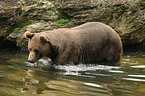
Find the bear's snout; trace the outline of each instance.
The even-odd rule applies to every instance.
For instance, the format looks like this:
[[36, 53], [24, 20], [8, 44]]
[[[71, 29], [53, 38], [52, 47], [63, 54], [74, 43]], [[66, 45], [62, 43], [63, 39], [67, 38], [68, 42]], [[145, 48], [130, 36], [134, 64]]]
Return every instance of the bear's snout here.
[[36, 55], [35, 52], [31, 52], [29, 53], [28, 62], [29, 62], [33, 63], [37, 61]]

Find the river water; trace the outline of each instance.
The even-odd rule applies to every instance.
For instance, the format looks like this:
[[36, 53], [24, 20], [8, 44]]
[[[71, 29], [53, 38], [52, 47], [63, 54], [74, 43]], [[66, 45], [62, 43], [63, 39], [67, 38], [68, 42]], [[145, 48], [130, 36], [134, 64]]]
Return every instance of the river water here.
[[27, 59], [28, 53], [24, 52], [17, 52], [13, 53], [9, 52], [0, 52], [0, 96], [145, 96], [145, 53], [141, 52], [124, 53], [122, 60], [122, 64], [119, 66], [110, 66], [98, 64], [84, 64], [72, 65], [68, 64], [64, 65], [56, 65], [50, 66], [49, 64], [51, 61], [46, 58], [41, 59], [36, 63], [31, 63], [27, 62]]

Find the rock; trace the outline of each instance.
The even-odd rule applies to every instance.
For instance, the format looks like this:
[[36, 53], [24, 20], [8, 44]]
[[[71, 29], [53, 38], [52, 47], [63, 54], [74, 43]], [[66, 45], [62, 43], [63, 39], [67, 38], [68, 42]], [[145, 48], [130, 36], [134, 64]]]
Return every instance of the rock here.
[[1, 33], [0, 31], [0, 36], [7, 36], [10, 30], [12, 30], [12, 28], [15, 24], [17, 21], [17, 23], [21, 22], [20, 19], [20, 15], [18, 14], [21, 14], [21, 10], [19, 6], [15, 7], [9, 8], [0, 8], [0, 22], [1, 20], [0, 25], [0, 29]]
[[75, 2], [71, 1], [72, 2], [66, 2], [61, 4], [62, 7], [59, 8], [61, 13], [61, 17], [69, 18], [70, 20], [70, 22], [66, 25], [68, 26], [66, 27], [79, 25], [85, 22], [94, 21], [99, 21], [109, 25], [115, 29], [120, 35], [121, 36], [124, 47], [124, 49], [128, 48], [140, 47], [143, 49], [144, 49], [145, 41], [145, 18], [145, 11], [143, 5], [142, 0], [141, 0], [141, 4], [139, 0], [134, 1], [130, 1], [124, 0], [125, 1], [107, 0], [100, 0], [93, 3], [80, 2], [82, 1]]
[[[45, 30], [49, 30], [61, 27], [72, 27], [85, 23], [85, 22], [96, 21], [102, 22], [109, 25], [115, 29], [120, 35], [124, 46], [124, 50], [126, 48], [132, 49], [130, 48], [139, 47], [143, 50], [145, 47], [145, 13], [144, 6], [145, 2], [142, 0], [134, 0], [136, 1], [124, 0], [119, 1], [117, 0], [80, 0], [75, 1], [73, 0], [57, 0], [56, 2], [52, 1], [44, 0], [4, 0], [0, 2], [0, 48], [2, 47], [4, 43], [2, 42], [8, 41], [13, 42], [14, 46], [22, 47], [25, 48], [26, 46], [25, 42], [27, 42], [22, 35], [24, 32], [28, 30], [32, 32], [40, 32]], [[66, 21], [65, 23], [61, 21]]]
[[[30, 26], [34, 28], [34, 29], [38, 31], [39, 29], [39, 32], [44, 30], [48, 30], [50, 28], [46, 27], [49, 26], [48, 23], [48, 22], [51, 23], [52, 21], [56, 21], [58, 17], [58, 13], [54, 7], [53, 3], [46, 1], [41, 1], [37, 2], [34, 0], [27, 5], [27, 2], [30, 0], [26, 0], [26, 2], [22, 2], [22, 0], [15, 0], [15, 3], [11, 2], [9, 2], [6, 0], [2, 1], [0, 1], [0, 21], [1, 19], [0, 26], [0, 42], [3, 42], [7, 41], [14, 42], [14, 45], [12, 46], [22, 47], [20, 41], [24, 41], [20, 39], [25, 39], [22, 36], [22, 35], [24, 32], [23, 30], [27, 27], [24, 27], [33, 23], [37, 23]], [[0, 45], [0, 49], [2, 48], [4, 47], [2, 47], [4, 43], [1, 43]], [[43, 23], [40, 21], [47, 21], [47, 23]], [[39, 28], [37, 28], [38, 26], [39, 24]], [[45, 25], [45, 29], [44, 27]], [[34, 5], [31, 5], [32, 4]], [[21, 40], [18, 40], [19, 39]]]
[[52, 22], [48, 22], [42, 21], [40, 22], [34, 22], [31, 24], [27, 25], [21, 29], [17, 29], [17, 27], [7, 38], [7, 40], [14, 40], [16, 42], [17, 46], [23, 49], [25, 49], [28, 43], [28, 38], [27, 40], [24, 36], [24, 33], [27, 31], [34, 33], [37, 33], [45, 31], [51, 30], [54, 28], [51, 26], [56, 25], [56, 24]]

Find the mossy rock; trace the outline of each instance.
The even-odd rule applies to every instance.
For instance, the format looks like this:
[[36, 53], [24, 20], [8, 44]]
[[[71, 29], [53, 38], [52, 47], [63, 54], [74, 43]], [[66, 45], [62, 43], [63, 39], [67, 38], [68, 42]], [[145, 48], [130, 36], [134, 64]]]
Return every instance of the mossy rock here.
[[[42, 22], [36, 21], [30, 21], [28, 22], [23, 24], [22, 22], [19, 27], [21, 28], [17, 28], [6, 38], [9, 40], [15, 40], [17, 44], [18, 47], [25, 48], [27, 47], [28, 40], [25, 38], [24, 33], [27, 31], [29, 31], [33, 33], [37, 33], [45, 31], [51, 30], [54, 28], [52, 27], [51, 26], [52, 23], [50, 23], [43, 21]], [[25, 24], [29, 24], [24, 27], [21, 26], [24, 26]]]

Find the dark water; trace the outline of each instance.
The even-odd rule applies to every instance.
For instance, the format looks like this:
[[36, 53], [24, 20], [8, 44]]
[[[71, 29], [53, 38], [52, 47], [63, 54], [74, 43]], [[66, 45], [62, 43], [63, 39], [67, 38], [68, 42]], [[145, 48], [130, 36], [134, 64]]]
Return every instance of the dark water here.
[[72, 65], [56, 65], [50, 66], [48, 60], [44, 58], [44, 59], [39, 60], [39, 62], [35, 63], [36, 64], [26, 62], [28, 53], [21, 52], [17, 53], [1, 52], [0, 55], [0, 96], [145, 96], [145, 53], [141, 52], [131, 53], [125, 53], [123, 57], [122, 64], [121, 66], [111, 66], [95, 64], [90, 64], [84, 65], [86, 64]]

